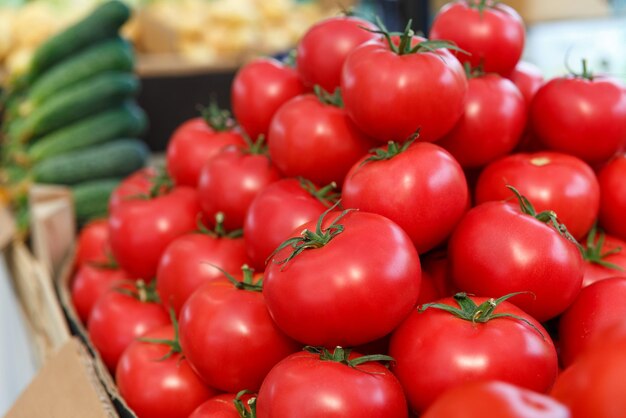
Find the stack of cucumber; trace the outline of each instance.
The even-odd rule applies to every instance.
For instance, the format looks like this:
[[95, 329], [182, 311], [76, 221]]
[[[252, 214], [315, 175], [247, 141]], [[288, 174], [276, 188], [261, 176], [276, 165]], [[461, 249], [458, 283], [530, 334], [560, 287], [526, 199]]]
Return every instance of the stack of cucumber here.
[[130, 10], [123, 2], [111, 1], [101, 5], [81, 21], [48, 40], [34, 54], [27, 71], [11, 80], [3, 95], [2, 152], [2, 177], [4, 192], [21, 212], [22, 225], [27, 222], [24, 211], [28, 186], [33, 183], [61, 184], [70, 186], [73, 192], [78, 222], [83, 223], [93, 218], [105, 215], [110, 193], [123, 177], [144, 166], [149, 154], [146, 145], [138, 139], [146, 129], [147, 121], [145, 114], [134, 100], [141, 84], [133, 72], [134, 56], [131, 45], [119, 36], [120, 27], [130, 18]]

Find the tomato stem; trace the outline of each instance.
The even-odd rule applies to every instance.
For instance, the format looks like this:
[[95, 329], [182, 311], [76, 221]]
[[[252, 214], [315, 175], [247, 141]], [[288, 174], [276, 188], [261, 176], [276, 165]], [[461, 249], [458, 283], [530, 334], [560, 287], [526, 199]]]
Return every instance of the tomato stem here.
[[240, 417], [241, 418], [256, 418], [256, 397], [253, 397], [247, 401], [248, 408], [247, 409], [241, 399], [244, 395], [253, 393], [247, 390], [242, 390], [236, 394], [236, 396], [233, 402], [236, 409]]
[[209, 126], [216, 132], [222, 132], [230, 130], [235, 127], [235, 123], [229, 111], [225, 109], [221, 109], [218, 105], [214, 97], [212, 97], [209, 106], [205, 107], [199, 106], [198, 109], [202, 117]]
[[216, 265], [211, 263], [205, 263], [219, 270], [236, 289], [250, 291], [258, 292], [262, 292], [262, 279], [254, 283], [253, 278], [254, 269], [245, 264], [241, 266], [243, 276], [243, 280], [241, 281], [238, 280], [228, 272]]
[[387, 160], [391, 159], [407, 150], [419, 137], [420, 128], [418, 128], [404, 143], [400, 144], [393, 141], [389, 141], [386, 146], [381, 147], [372, 149], [368, 152], [372, 155], [364, 160], [360, 163], [359, 168], [372, 162], [379, 161]]
[[203, 234], [208, 235], [214, 238], [222, 238], [235, 239], [243, 237], [243, 229], [237, 229], [230, 231], [226, 231], [223, 224], [225, 219], [223, 212], [218, 212], [215, 216], [215, 226], [213, 230], [209, 229], [202, 221], [202, 214], [198, 214], [196, 225], [197, 223], [197, 231]]
[[179, 325], [174, 310], [170, 307], [169, 312], [170, 320], [172, 321], [172, 325], [174, 330], [174, 338], [170, 340], [168, 339], [137, 338], [138, 340], [143, 342], [157, 344], [161, 344], [169, 346], [170, 349], [169, 352], [156, 361], [163, 361], [175, 354], [182, 353], [182, 350], [179, 339]]
[[321, 103], [325, 105], [329, 105], [334, 106], [339, 108], [343, 108], [344, 104], [340, 89], [338, 86], [332, 94], [331, 94], [318, 85], [314, 85], [314, 92], [316, 96]]
[[105, 254], [107, 260], [103, 262], [93, 261], [88, 262], [89, 265], [99, 269], [107, 269], [112, 270], [119, 269], [120, 267], [118, 263], [115, 259], [111, 251], [107, 250]]
[[261, 134], [257, 137], [256, 141], [252, 141], [248, 135], [244, 134], [243, 136], [247, 146], [248, 147], [244, 149], [244, 153], [254, 155], [261, 155], [268, 156], [268, 146], [265, 141], [265, 135]]
[[[605, 241], [605, 234], [603, 231], [599, 231], [599, 236], [598, 231], [597, 223], [594, 224], [587, 237], [586, 246], [583, 252], [583, 258], [587, 261], [591, 263], [600, 265], [604, 267], [620, 271], [625, 271], [622, 267], [613, 263], [608, 262], [603, 259], [609, 256], [622, 252], [622, 247], [617, 247], [602, 253], [602, 249]], [[597, 242], [596, 240], [596, 236], [598, 236]]]
[[337, 185], [334, 181], [323, 187], [318, 189], [312, 182], [304, 178], [300, 177], [298, 179], [301, 187], [313, 197], [315, 198], [328, 208], [329, 207], [336, 203], [340, 196], [340, 193], [336, 192]]
[[303, 350], [313, 354], [318, 354], [321, 361], [328, 361], [337, 362], [356, 369], [358, 365], [370, 362], [394, 362], [395, 358], [385, 355], [378, 354], [361, 356], [353, 359], [349, 358], [351, 351], [349, 348], [345, 349], [339, 346], [335, 347], [332, 353], [326, 347], [321, 347], [305, 346]]
[[156, 288], [156, 279], [153, 279], [150, 283], [146, 283], [142, 278], [136, 281], [129, 280], [123, 282], [131, 285], [132, 289], [125, 287], [117, 287], [113, 289], [117, 292], [129, 296], [138, 300], [143, 303], [160, 303], [161, 301]]

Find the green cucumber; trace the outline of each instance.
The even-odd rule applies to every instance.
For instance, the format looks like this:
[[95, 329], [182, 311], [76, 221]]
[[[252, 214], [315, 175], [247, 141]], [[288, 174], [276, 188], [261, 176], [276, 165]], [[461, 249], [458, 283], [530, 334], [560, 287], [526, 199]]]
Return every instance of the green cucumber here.
[[40, 138], [28, 148], [27, 155], [29, 160], [34, 163], [58, 155], [110, 141], [117, 138], [132, 137], [139, 137], [145, 130], [147, 126], [147, 117], [142, 109], [132, 102], [127, 102], [118, 107], [106, 110], [62, 128]]
[[96, 8], [87, 16], [80, 21], [52, 37], [40, 46], [35, 52], [31, 60], [27, 74], [20, 83], [32, 84], [35, 80], [54, 65], [85, 48], [103, 40], [116, 36], [121, 26], [129, 19], [131, 11], [127, 5], [119, 1], [109, 1]]
[[110, 196], [113, 191], [119, 184], [121, 180], [117, 178], [109, 178], [99, 180], [84, 182], [75, 185], [71, 187], [74, 203], [77, 222], [82, 225], [91, 220], [106, 217], [108, 212], [108, 204]]
[[21, 141], [27, 141], [35, 137], [43, 135], [121, 103], [139, 91], [139, 81], [133, 74], [114, 72], [107, 72], [83, 81], [60, 92], [48, 100], [42, 105], [21, 119], [16, 119], [9, 129], [9, 135]]
[[101, 73], [109, 71], [132, 72], [134, 65], [134, 57], [132, 48], [129, 42], [121, 38], [117, 38], [105, 41], [91, 47], [59, 63], [45, 73], [31, 86], [26, 99], [21, 106], [28, 108], [36, 108], [56, 93], [76, 83], [87, 79]]
[[60, 155], [42, 161], [32, 166], [32, 174], [35, 181], [41, 183], [71, 185], [86, 181], [112, 177], [123, 177], [143, 167], [146, 163], [149, 155], [149, 151], [145, 143], [136, 139], [120, 139], [108, 143]]

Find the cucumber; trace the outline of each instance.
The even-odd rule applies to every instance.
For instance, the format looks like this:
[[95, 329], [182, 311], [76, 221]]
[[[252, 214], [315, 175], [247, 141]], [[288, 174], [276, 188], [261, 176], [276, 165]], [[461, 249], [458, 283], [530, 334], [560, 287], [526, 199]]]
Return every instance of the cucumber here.
[[105, 39], [116, 36], [121, 26], [129, 19], [131, 11], [128, 6], [119, 1], [109, 1], [96, 8], [87, 16], [80, 21], [52, 37], [40, 46], [35, 52], [31, 60], [26, 76], [20, 83], [32, 84], [40, 75], [57, 63], [85, 48]]
[[99, 180], [84, 182], [74, 185], [71, 189], [74, 202], [76, 218], [79, 225], [82, 225], [94, 219], [106, 217], [108, 212], [108, 204], [110, 196], [113, 191], [119, 184], [122, 179], [116, 178], [108, 178]]
[[147, 160], [149, 153], [147, 146], [144, 142], [136, 139], [119, 139], [108, 143], [72, 152], [41, 161], [32, 167], [32, 173], [35, 181], [41, 183], [71, 185], [86, 181], [112, 177], [123, 177], [143, 167]]
[[55, 131], [39, 139], [27, 149], [27, 157], [33, 163], [58, 155], [106, 142], [117, 138], [138, 137], [144, 132], [147, 126], [147, 117], [142, 109], [132, 102], [125, 102], [121, 106], [103, 111]]
[[87, 79], [100, 73], [109, 71], [132, 72], [134, 65], [134, 57], [132, 48], [129, 42], [118, 37], [113, 39], [104, 41], [62, 61], [41, 76], [31, 87], [25, 102], [21, 105], [27, 108], [36, 108], [56, 93], [76, 83]]
[[21, 141], [26, 141], [32, 138], [46, 134], [71, 123], [121, 103], [139, 91], [139, 81], [133, 74], [114, 72], [108, 72], [83, 81], [57, 94], [22, 119], [16, 119], [9, 129], [9, 135]]

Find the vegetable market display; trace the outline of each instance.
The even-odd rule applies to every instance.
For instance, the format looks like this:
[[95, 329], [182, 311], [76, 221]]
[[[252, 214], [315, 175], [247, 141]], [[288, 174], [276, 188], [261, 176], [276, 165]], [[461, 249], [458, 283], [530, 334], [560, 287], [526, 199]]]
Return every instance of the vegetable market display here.
[[[448, 418], [498, 417], [609, 418], [626, 416], [623, 377], [626, 372], [626, 247], [624, 175], [626, 168], [626, 87], [582, 65], [582, 71], [544, 82], [537, 70], [519, 61], [524, 41], [524, 27], [515, 10], [496, 2], [468, 0], [451, 2], [438, 12], [429, 39], [414, 35], [409, 24], [403, 33], [389, 33], [381, 22], [371, 23], [356, 17], [335, 17], [320, 22], [302, 37], [294, 66], [268, 58], [254, 59], [239, 70], [232, 87], [233, 117], [211, 105], [200, 117], [184, 122], [171, 136], [164, 168], [143, 168], [125, 177], [109, 196], [107, 217], [87, 224], [79, 235], [72, 288], [73, 304], [127, 403], [140, 418], [185, 417], [281, 418], [294, 417]], [[64, 169], [49, 169], [50, 175], [64, 178]], [[86, 173], [102, 169], [94, 159]], [[20, 123], [18, 132], [32, 132]]]

